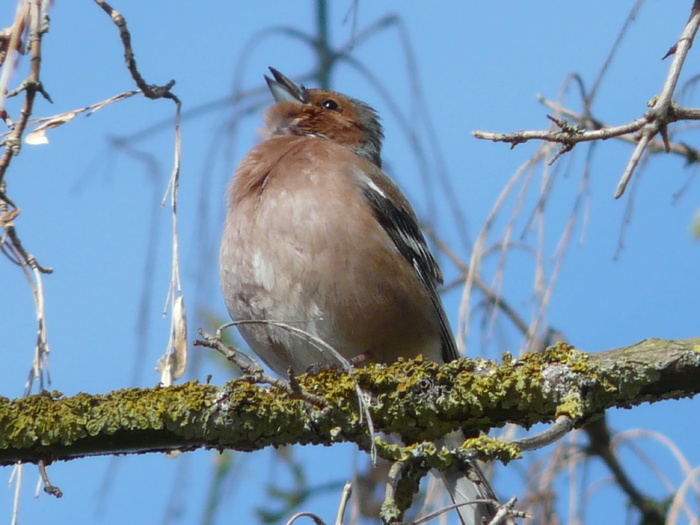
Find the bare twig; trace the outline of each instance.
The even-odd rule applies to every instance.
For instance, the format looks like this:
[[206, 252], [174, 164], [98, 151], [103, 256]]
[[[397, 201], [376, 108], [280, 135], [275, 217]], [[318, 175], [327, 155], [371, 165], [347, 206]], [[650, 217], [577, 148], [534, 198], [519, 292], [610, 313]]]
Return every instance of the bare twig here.
[[[26, 396], [30, 394], [34, 380], [38, 379], [42, 390], [44, 386], [44, 376], [47, 369], [49, 350], [44, 312], [44, 299], [42, 275], [53, 271], [39, 264], [35, 257], [25, 249], [14, 224], [14, 220], [19, 214], [19, 210], [11, 199], [7, 198], [5, 174], [13, 157], [19, 153], [21, 145], [21, 138], [25, 131], [32, 113], [37, 91], [48, 97], [40, 81], [43, 33], [47, 32], [45, 6], [40, 0], [32, 0], [19, 10], [12, 28], [8, 53], [13, 52], [17, 46], [22, 33], [27, 32], [30, 52], [30, 66], [28, 76], [19, 88], [12, 91], [9, 96], [25, 93], [24, 102], [20, 111], [20, 115], [8, 136], [4, 141], [5, 150], [0, 160], [0, 216], [3, 220], [2, 226], [4, 233], [0, 238], [0, 251], [10, 260], [21, 267], [30, 285], [34, 298], [37, 322], [37, 342], [33, 361], [25, 391]], [[1, 81], [6, 83], [7, 77], [3, 76]]]
[[[640, 118], [628, 123], [614, 127], [600, 126], [599, 129], [587, 130], [582, 127], [572, 126], [566, 121], [559, 119], [551, 119], [559, 126], [557, 131], [522, 131], [511, 133], [496, 133], [477, 130], [472, 133], [475, 138], [510, 143], [511, 147], [532, 140], [540, 140], [562, 144], [560, 154], [571, 150], [578, 143], [591, 141], [606, 140], [610, 138], [628, 136], [634, 133], [639, 133], [634, 139], [630, 136], [627, 140], [634, 140], [636, 146], [620, 179], [614, 193], [615, 198], [621, 197], [644, 154], [648, 151], [656, 134], [660, 135], [665, 151], [672, 151], [671, 144], [668, 135], [668, 125], [679, 120], [699, 120], [700, 110], [678, 107], [672, 100], [684, 62], [700, 26], [700, 1], [695, 0], [690, 16], [677, 42], [665, 56], [674, 56], [660, 93], [648, 104], [652, 107]], [[580, 119], [589, 124], [588, 109]], [[556, 155], [550, 162], [554, 161], [560, 155]]]
[[30, 63], [29, 74], [20, 87], [10, 92], [7, 96], [16, 95], [22, 90], [25, 94], [24, 102], [20, 111], [20, 115], [10, 135], [4, 142], [6, 148], [0, 160], [0, 183], [2, 182], [12, 157], [19, 153], [21, 139], [33, 110], [34, 103], [37, 92], [45, 94], [40, 78], [42, 51], [42, 38], [45, 31], [40, 25], [42, 4], [40, 0], [33, 0], [27, 5], [24, 18], [18, 17], [13, 28], [18, 37], [25, 27], [29, 28]]
[[[44, 143], [49, 141], [40, 141], [35, 137], [42, 137], [47, 130], [55, 128], [67, 123], [74, 119], [78, 115], [85, 112], [87, 117], [106, 106], [126, 99], [141, 92], [137, 90], [133, 90], [127, 92], [121, 93], [110, 98], [85, 107], [46, 117], [37, 118], [29, 120], [27, 127], [35, 127], [24, 140], [28, 143]], [[8, 136], [13, 132], [0, 133], [0, 137]], [[0, 142], [5, 143], [12, 142], [11, 137]], [[4, 198], [0, 194], [0, 198]]]
[[111, 18], [114, 23], [118, 28], [124, 49], [124, 55], [126, 66], [137, 86], [147, 98], [155, 99], [160, 98], [169, 98], [179, 103], [178, 99], [170, 90], [175, 84], [175, 80], [171, 80], [166, 84], [162, 86], [147, 83], [137, 68], [135, 57], [131, 43], [131, 36], [128, 30], [126, 22], [122, 15], [103, 0], [94, 0], [96, 4], [102, 8]]
[[619, 48], [633, 22], [636, 18], [644, 0], [637, 0], [630, 12], [607, 56], [596, 77], [590, 89], [584, 96], [584, 113], [587, 114], [590, 110], [593, 101], [596, 95], [604, 77], [608, 70], [612, 60]]
[[[171, 197], [172, 223], [172, 252], [171, 279], [163, 313], [165, 317], [169, 305], [171, 313], [170, 334], [165, 353], [160, 362], [164, 366], [159, 366], [162, 380], [166, 385], [183, 374], [187, 359], [186, 326], [184, 319], [184, 296], [182, 292], [179, 264], [179, 241], [177, 223], [177, 204], [180, 170], [181, 148], [181, 134], [180, 129], [182, 105], [178, 97], [169, 90], [176, 84], [174, 79], [162, 86], [147, 83], [137, 67], [130, 34], [126, 21], [122, 15], [104, 0], [94, 0], [97, 5], [108, 14], [118, 29], [124, 50], [125, 64], [134, 81], [144, 96], [151, 99], [167, 98], [176, 103], [174, 162], [170, 180], [161, 205], [165, 205], [169, 192]], [[178, 369], [174, 374], [170, 364], [174, 362], [173, 354], [177, 354]]]
[[[172, 362], [171, 356], [177, 355], [178, 369], [174, 379], [179, 378], [184, 372], [187, 360], [187, 345], [184, 297], [182, 290], [179, 263], [179, 238], [177, 224], [177, 208], [181, 153], [181, 112], [182, 104], [177, 98], [173, 98], [176, 104], [174, 161], [173, 168], [167, 189], [160, 206], [164, 206], [169, 192], [171, 197], [172, 227], [172, 245], [171, 280], [167, 296], [170, 300], [171, 320], [170, 335], [164, 357], [167, 363]], [[162, 376], [166, 381], [174, 377], [170, 372], [170, 367], [166, 367]], [[167, 312], [167, 299], [163, 315]]]
[[[339, 366], [346, 372], [352, 376], [354, 371], [353, 365], [346, 359], [334, 348], [323, 340], [309, 332], [287, 323], [271, 320], [238, 320], [224, 325], [217, 330], [216, 338], [221, 339], [221, 331], [227, 327], [251, 324], [265, 324], [277, 327], [290, 332], [305, 340], [325, 355], [333, 356]], [[371, 436], [375, 434], [375, 428], [364, 393], [356, 381], [353, 381], [360, 409], [361, 421], [365, 420], [368, 428], [368, 432]], [[376, 463], [377, 457], [376, 445], [373, 439], [371, 445], [370, 456], [373, 463]], [[291, 376], [294, 374], [290, 373], [287, 375]]]
[[611, 435], [604, 418], [602, 418], [584, 427], [589, 439], [589, 453], [596, 455], [602, 459], [613, 474], [618, 485], [628, 496], [632, 505], [636, 507], [642, 515], [645, 523], [652, 525], [665, 523], [664, 510], [662, 505], [643, 494], [634, 484], [621, 465], [614, 451], [611, 441]]
[[292, 525], [300, 518], [304, 517], [308, 518], [312, 520], [314, 524], [319, 525], [326, 525], [324, 521], [320, 517], [315, 514], [308, 512], [301, 512], [296, 514], [286, 522], [286, 525]]
[[[532, 140], [539, 140], [558, 143], [571, 147], [579, 143], [604, 140], [616, 138], [632, 143], [638, 143], [638, 139], [633, 135], [643, 129], [647, 121], [645, 117], [617, 126], [608, 126], [599, 120], [579, 114], [550, 101], [541, 95], [537, 95], [538, 101], [578, 123], [578, 128], [565, 121], [555, 121], [563, 129], [559, 131], [544, 130], [524, 131], [509, 133], [496, 133], [476, 130], [472, 134], [477, 138], [499, 142], [507, 142], [513, 146]], [[673, 107], [672, 114], [667, 117], [669, 123], [678, 121], [693, 120], [700, 120], [700, 109], [680, 107]], [[669, 142], [667, 151], [683, 155], [690, 162], [698, 162], [698, 157], [697, 151], [683, 144], [674, 144]], [[660, 141], [651, 140], [648, 147], [654, 152], [661, 151], [664, 143]]]
[[622, 125], [586, 131], [580, 128], [572, 126], [565, 121], [557, 122], [561, 131], [542, 130], [524, 131], [509, 133], [497, 133], [477, 130], [472, 132], [473, 136], [480, 139], [510, 143], [512, 147], [531, 140], [540, 140], [562, 144], [571, 147], [579, 143], [608, 139], [634, 133], [642, 129], [646, 122], [644, 117]]
[[561, 415], [555, 422], [555, 423], [544, 431], [532, 436], [518, 439], [512, 442], [518, 446], [523, 450], [535, 450], [550, 445], [563, 437], [567, 433], [573, 429], [574, 425], [574, 421], [567, 415]]
[[[667, 523], [680, 523], [679, 515], [682, 507], [685, 503], [686, 494], [690, 486], [696, 484], [698, 476], [700, 476], [700, 466], [696, 466], [692, 471], [687, 474], [685, 479], [674, 495], [667, 516]], [[695, 519], [697, 522], [697, 516], [689, 515], [690, 520]]]
[[[640, 428], [636, 428], [617, 433], [611, 440], [611, 446], [614, 453], [619, 454], [619, 449], [624, 445], [635, 453], [640, 461], [650, 469], [663, 485], [668, 493], [675, 493], [677, 489], [675, 482], [664, 473], [666, 463], [659, 462], [656, 453], [648, 454], [636, 444], [636, 440], [644, 440], [651, 439], [657, 442], [667, 450], [675, 459], [682, 473], [687, 476], [692, 470], [688, 460], [671, 438], [659, 432]], [[690, 521], [695, 515], [687, 501], [678, 503]], [[700, 494], [700, 486], [693, 480], [693, 486], [695, 494]]]
[[13, 507], [11, 525], [17, 525], [18, 523], [19, 504], [22, 485], [23, 471], [23, 465], [21, 462], [17, 462], [14, 466], [10, 477], [9, 484], [15, 483], [15, 488], [13, 500]]
[[[595, 118], [590, 115], [585, 115], [575, 112], [556, 103], [540, 95], [536, 95], [539, 102], [551, 109], [576, 122], [581, 126], [587, 129], [599, 130], [612, 128], [600, 120]], [[669, 152], [683, 157], [689, 165], [700, 161], [700, 151], [684, 143], [668, 141]], [[675, 110], [679, 120], [699, 120], [699, 116], [700, 110], [696, 109], [679, 107]], [[649, 142], [647, 151], [654, 153], [666, 151], [663, 141], [654, 139]], [[627, 134], [617, 135], [613, 138], [632, 144], [636, 144], [637, 140], [633, 134], [629, 133]]]
[[[11, 127], [10, 135], [0, 144], [6, 148], [0, 159], [0, 215], [4, 232], [0, 237], [0, 251], [10, 260], [20, 266], [28, 281], [34, 298], [37, 323], [37, 340], [33, 359], [25, 389], [25, 396], [30, 395], [33, 384], [38, 378], [40, 390], [44, 390], [44, 378], [48, 376], [48, 361], [49, 351], [44, 310], [44, 292], [42, 275], [53, 271], [39, 264], [34, 256], [25, 249], [17, 233], [14, 223], [19, 214], [19, 209], [7, 195], [5, 176], [13, 158], [20, 153], [21, 140], [33, 111], [37, 92], [41, 94], [48, 100], [52, 101], [41, 82], [42, 37], [48, 30], [48, 5], [40, 0], [28, 0], [18, 10], [12, 27], [4, 31], [5, 43], [2, 50], [4, 67], [0, 76], [0, 114]], [[30, 64], [28, 76], [19, 87], [11, 91], [7, 89], [11, 73], [15, 70], [17, 55], [21, 49], [22, 35], [27, 35], [30, 53]], [[18, 119], [14, 123], [4, 109], [6, 97], [16, 96], [23, 92], [24, 99]], [[12, 523], [17, 524], [22, 476], [22, 464], [16, 464], [14, 477], [16, 484]], [[48, 481], [45, 466], [42, 462], [39, 468], [46, 492], [61, 497], [61, 492]]]
[[[504, 233], [500, 242], [501, 250], [501, 256], [499, 262], [499, 273], [494, 281], [500, 285], [491, 287], [494, 297], [500, 297], [505, 252], [511, 244], [510, 240], [513, 234], [514, 222], [523, 204], [524, 194], [532, 178], [535, 166], [550, 155], [554, 147], [549, 144], [543, 144], [539, 150], [519, 168], [506, 184], [496, 200], [475, 241], [467, 271], [459, 312], [458, 343], [463, 346], [469, 335], [469, 321], [471, 314], [470, 298], [472, 289], [475, 285], [475, 280], [479, 274], [481, 265], [487, 251], [487, 239], [500, 212], [505, 207], [506, 199], [516, 187], [517, 183], [522, 180], [522, 186], [519, 192], [515, 209], [512, 211]], [[517, 324], [522, 333], [526, 334], [526, 338], [530, 339], [533, 334], [530, 326], [521, 322]], [[491, 322], [493, 322], [496, 309], [494, 309]]]
[[[513, 307], [493, 289], [484, 282], [478, 275], [473, 275], [473, 286], [485, 295], [487, 302], [503, 312], [523, 335], [528, 334], [528, 326], [525, 320], [521, 318]], [[437, 247], [443, 253], [456, 265], [460, 272], [459, 283], [463, 283], [470, 271], [469, 266], [429, 227], [423, 226], [423, 231]]]
[[343, 517], [345, 513], [348, 503], [352, 494], [352, 482], [346, 482], [343, 488], [336, 518], [334, 525], [342, 525]]
[[256, 384], [264, 383], [275, 387], [292, 396], [293, 391], [288, 382], [269, 375], [265, 373], [261, 365], [252, 357], [246, 353], [225, 344], [222, 340], [220, 336], [222, 330], [231, 324], [230, 323], [218, 329], [216, 335], [211, 335], [200, 328], [199, 333], [203, 340], [196, 340], [193, 345], [211, 348], [219, 352], [228, 360], [240, 368], [243, 374], [243, 379]]
[[63, 494], [60, 488], [54, 485], [50, 482], [44, 461], [38, 461], [38, 467], [39, 471], [41, 480], [44, 486], [44, 492], [57, 498], [61, 498]]
[[503, 523], [511, 523], [508, 518], [532, 519], [532, 516], [523, 511], [515, 509], [515, 505], [517, 502], [517, 497], [512, 497], [505, 503], [498, 505], [496, 515], [489, 521], [488, 525], [499, 525]]
[[675, 121], [671, 117], [675, 110], [672, 98], [686, 57], [692, 45], [700, 24], [700, 2], [696, 0], [693, 5], [689, 19], [679, 39], [666, 56], [672, 53], [674, 56], [662, 89], [652, 108], [645, 116], [647, 123], [644, 128], [639, 142], [628, 163], [615, 191], [614, 197], [618, 198], [623, 194], [636, 167], [649, 142], [657, 133], [661, 135], [667, 151], [670, 151], [668, 140], [668, 123]]

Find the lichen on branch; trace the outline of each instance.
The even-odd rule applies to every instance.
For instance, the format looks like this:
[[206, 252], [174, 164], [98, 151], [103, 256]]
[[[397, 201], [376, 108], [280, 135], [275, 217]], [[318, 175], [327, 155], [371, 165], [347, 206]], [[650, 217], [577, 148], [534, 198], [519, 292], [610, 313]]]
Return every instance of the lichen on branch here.
[[[373, 440], [359, 409], [356, 384], [368, 395], [371, 415], [376, 432], [401, 435], [405, 446], [379, 446], [379, 455], [394, 460], [418, 449], [428, 458], [445, 452], [427, 445], [459, 427], [474, 435], [511, 422], [526, 427], [567, 415], [579, 426], [601, 415], [607, 409], [672, 398], [689, 397], [700, 391], [700, 338], [675, 341], [653, 339], [625, 348], [588, 354], [563, 344], [516, 359], [506, 354], [500, 363], [479, 359], [462, 359], [441, 366], [419, 359], [386, 366], [372, 365], [349, 374], [330, 370], [298, 378], [299, 388], [326, 402], [315, 405], [296, 393], [254, 384], [244, 379], [232, 381], [223, 386], [203, 385], [196, 382], [165, 388], [119, 390], [103, 395], [79, 394], [68, 398], [54, 391], [14, 400], [0, 397], [0, 466], [18, 462], [49, 462], [95, 455], [191, 450], [201, 447], [247, 451], [292, 444], [329, 444], [342, 441], [355, 442], [362, 450], [369, 450]], [[518, 456], [518, 449], [494, 446], [493, 440], [471, 440], [464, 444], [482, 459], [510, 460]], [[429, 458], [430, 467], [448, 466], [450, 458]]]

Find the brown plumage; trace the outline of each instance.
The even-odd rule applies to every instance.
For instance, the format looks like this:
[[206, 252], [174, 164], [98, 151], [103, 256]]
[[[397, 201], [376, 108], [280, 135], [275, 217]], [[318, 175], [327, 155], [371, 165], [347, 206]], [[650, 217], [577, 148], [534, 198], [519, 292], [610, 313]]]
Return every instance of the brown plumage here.
[[[457, 358], [456, 349], [436, 288], [443, 279], [417, 225], [416, 215], [399, 189], [379, 167], [382, 133], [375, 111], [369, 106], [341, 94], [323, 90], [303, 90], [280, 75], [276, 81], [268, 80], [279, 102], [266, 111], [267, 139], [250, 151], [236, 171], [228, 194], [229, 207], [222, 242], [220, 265], [225, 302], [234, 319], [279, 321], [295, 326], [323, 340], [349, 361], [357, 358], [386, 363], [422, 354], [425, 358], [441, 361]], [[312, 365], [337, 362], [297, 333], [269, 324], [249, 324], [239, 327], [245, 339], [266, 364], [283, 376], [290, 368], [298, 374]]]

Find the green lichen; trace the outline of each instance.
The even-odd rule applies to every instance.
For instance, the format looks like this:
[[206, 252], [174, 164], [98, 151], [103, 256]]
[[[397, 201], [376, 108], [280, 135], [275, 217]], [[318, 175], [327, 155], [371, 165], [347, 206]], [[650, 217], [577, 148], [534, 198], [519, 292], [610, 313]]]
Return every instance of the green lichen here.
[[[695, 340], [683, 342], [648, 340], [624, 349], [588, 355], [560, 342], [541, 353], [516, 358], [505, 353], [500, 363], [478, 359], [461, 359], [441, 366], [420, 359], [399, 362], [390, 366], [371, 365], [348, 374], [327, 370], [312, 376], [302, 376], [293, 390], [262, 386], [239, 380], [221, 387], [188, 383], [173, 388], [125, 389], [102, 395], [81, 394], [68, 398], [55, 391], [12, 401], [0, 397], [0, 463], [59, 457], [74, 457], [79, 453], [103, 453], [113, 449], [115, 443], [124, 443], [124, 451], [161, 450], [202, 446], [251, 450], [273, 445], [351, 441], [368, 451], [372, 442], [366, 416], [361, 409], [360, 397], [371, 410], [371, 418], [376, 431], [400, 436], [406, 447], [386, 445], [379, 448], [380, 455], [400, 461], [415, 461], [417, 457], [438, 469], [451, 453], [428, 450], [437, 439], [460, 427], [472, 436], [513, 421], [525, 427], [566, 415], [581, 425], [610, 407], [693, 394], [700, 360], [700, 344]], [[517, 456], [515, 450], [497, 448], [503, 444], [473, 442], [466, 446], [475, 448], [480, 456], [508, 460]], [[313, 401], [304, 398], [304, 391], [316, 396]]]
[[562, 401], [558, 404], [554, 415], [555, 419], [562, 415], [566, 416], [575, 421], [580, 419], [584, 414], [584, 404], [578, 391], [572, 391], [563, 397]]
[[522, 456], [520, 448], [516, 445], [505, 441], [490, 437], [484, 434], [477, 437], [468, 439], [461, 445], [460, 449], [464, 451], [475, 451], [478, 458], [487, 461], [499, 461], [507, 463], [515, 459], [520, 459]]

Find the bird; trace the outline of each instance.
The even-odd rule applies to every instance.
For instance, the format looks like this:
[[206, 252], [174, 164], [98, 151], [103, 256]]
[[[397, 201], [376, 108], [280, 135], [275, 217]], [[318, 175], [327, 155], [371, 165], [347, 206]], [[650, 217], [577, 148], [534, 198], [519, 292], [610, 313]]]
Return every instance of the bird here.
[[[227, 196], [228, 205], [223, 230], [219, 262], [221, 286], [226, 307], [248, 345], [269, 368], [282, 377], [299, 374], [319, 365], [338, 365], [338, 355], [352, 364], [386, 363], [419, 356], [442, 364], [460, 357], [438, 290], [444, 277], [421, 231], [416, 213], [395, 182], [382, 169], [381, 149], [384, 136], [377, 112], [369, 105], [341, 93], [323, 89], [309, 89], [294, 82], [272, 67], [272, 77], [264, 76], [275, 103], [265, 111], [263, 140], [248, 152], [233, 175]], [[442, 478], [455, 503], [486, 498], [497, 501], [476, 461], [464, 472], [446, 472]], [[480, 503], [459, 507], [460, 520], [466, 525], [486, 523], [496, 513], [494, 504]]]

